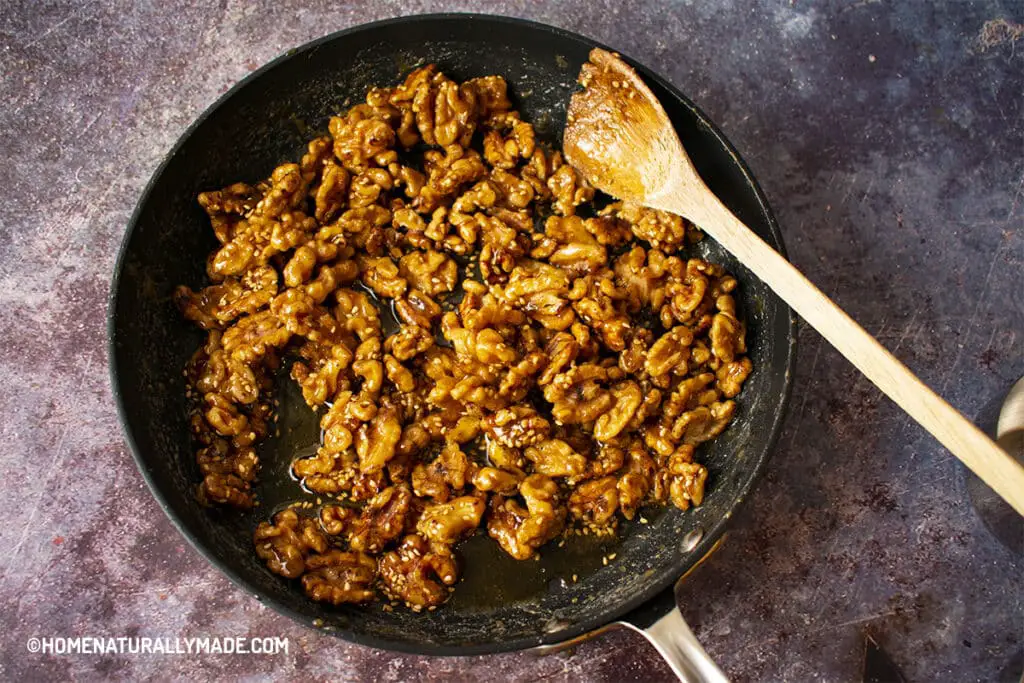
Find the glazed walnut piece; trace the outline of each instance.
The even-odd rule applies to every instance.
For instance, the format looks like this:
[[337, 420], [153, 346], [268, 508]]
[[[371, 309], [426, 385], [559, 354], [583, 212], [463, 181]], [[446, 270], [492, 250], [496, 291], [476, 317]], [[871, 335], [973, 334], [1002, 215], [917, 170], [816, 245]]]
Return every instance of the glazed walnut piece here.
[[519, 492], [525, 502], [525, 507], [514, 498], [508, 498], [498, 495], [491, 498], [487, 523], [488, 532], [510, 556], [520, 560], [531, 559], [538, 548], [562, 531], [566, 515], [566, 508], [558, 503], [559, 489], [552, 479], [540, 474], [532, 474], [520, 483]]
[[400, 535], [405, 527], [412, 500], [411, 492], [404, 486], [393, 486], [382, 491], [369, 501], [358, 518], [350, 526], [349, 544], [353, 549], [372, 553], [376, 553], [383, 549], [384, 545]]
[[453, 547], [481, 527], [511, 556], [526, 560], [571, 523], [605, 534], [652, 502], [684, 508], [702, 503], [707, 474], [694, 449], [729, 426], [752, 370], [736, 280], [717, 265], [687, 253], [701, 233], [679, 217], [618, 202], [594, 212], [593, 190], [512, 106], [506, 82], [498, 75], [457, 82], [427, 64], [393, 87], [371, 88], [363, 102], [329, 120], [329, 134], [313, 139], [297, 163], [282, 163], [259, 183], [239, 183], [199, 195], [218, 245], [207, 261], [208, 287], [178, 288], [174, 297], [184, 316], [206, 331], [206, 341], [187, 366], [189, 422], [201, 479], [197, 494], [205, 505], [258, 506], [258, 443], [274, 429], [274, 385], [288, 373], [318, 416], [322, 442], [291, 465], [305, 492], [336, 500], [317, 501], [318, 518], [307, 519], [288, 509], [258, 527], [255, 547], [274, 572], [299, 578], [311, 599], [337, 604], [369, 601], [377, 584], [385, 595], [421, 610], [442, 604], [458, 577]]
[[274, 268], [267, 266], [255, 268], [245, 273], [239, 278], [229, 278], [217, 285], [213, 285], [196, 292], [187, 287], [179, 287], [175, 292], [175, 299], [184, 317], [194, 322], [204, 329], [218, 329], [242, 315], [252, 313], [267, 305], [278, 292], [278, 273]]
[[486, 433], [499, 444], [514, 448], [520, 448], [541, 442], [547, 435], [550, 430], [550, 423], [538, 414], [536, 410], [525, 406], [513, 406], [515, 407], [500, 410], [484, 419], [482, 425]]
[[379, 564], [381, 582], [385, 593], [392, 599], [402, 601], [415, 611], [439, 605], [448, 598], [448, 590], [444, 587], [454, 585], [459, 575], [457, 561], [445, 545], [432, 545], [421, 536], [414, 534], [406, 537], [396, 549], [383, 555]]
[[313, 519], [300, 518], [294, 510], [287, 509], [274, 515], [272, 524], [261, 522], [254, 534], [257, 555], [266, 562], [270, 570], [287, 578], [298, 578], [306, 569], [306, 558], [313, 551], [320, 553], [327, 551], [327, 540]]
[[362, 603], [373, 599], [376, 595], [373, 585], [376, 576], [377, 564], [373, 558], [361, 552], [344, 552], [335, 548], [323, 554], [313, 554], [306, 561], [306, 573], [302, 575], [302, 584], [305, 591], [312, 599], [337, 605], [348, 603]]
[[486, 507], [484, 499], [476, 496], [463, 496], [447, 502], [429, 505], [423, 510], [416, 528], [421, 535], [430, 541], [446, 545], [451, 545], [478, 527]]

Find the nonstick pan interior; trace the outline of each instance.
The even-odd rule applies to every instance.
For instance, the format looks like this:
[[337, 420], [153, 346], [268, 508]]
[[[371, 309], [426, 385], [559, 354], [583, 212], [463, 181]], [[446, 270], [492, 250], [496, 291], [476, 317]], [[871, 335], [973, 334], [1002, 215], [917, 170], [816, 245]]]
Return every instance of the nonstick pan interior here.
[[[492, 17], [445, 15], [387, 21], [348, 30], [299, 48], [256, 72], [225, 95], [187, 131], [150, 182], [131, 222], [117, 267], [110, 307], [111, 364], [114, 386], [129, 443], [152, 490], [172, 520], [197, 549], [248, 592], [291, 617], [361, 643], [384, 648], [432, 654], [469, 654], [516, 649], [572, 638], [620, 616], [658, 594], [705, 552], [757, 477], [777, 433], [787, 397], [795, 331], [790, 312], [764, 285], [708, 238], [693, 252], [723, 264], [738, 277], [754, 370], [739, 399], [738, 417], [722, 436], [701, 448], [710, 473], [705, 504], [691, 511], [646, 509], [646, 523], [623, 524], [617, 541], [599, 542], [590, 537], [569, 539], [564, 548], [545, 548], [541, 561], [517, 562], [480, 533], [460, 548], [467, 568], [451, 602], [433, 613], [416, 614], [401, 608], [386, 612], [379, 606], [334, 608], [308, 600], [298, 583], [272, 575], [254, 553], [250, 532], [279, 505], [302, 496], [287, 470], [298, 449], [316, 447], [316, 421], [294, 393], [282, 395], [284, 434], [261, 448], [261, 506], [251, 513], [199, 507], [193, 495], [198, 478], [186, 421], [182, 368], [203, 337], [179, 316], [169, 297], [177, 284], [205, 285], [203, 261], [216, 242], [195, 197], [201, 191], [263, 178], [280, 162], [298, 159], [309, 139], [326, 130], [328, 117], [361, 100], [370, 86], [396, 83], [413, 67], [433, 61], [456, 80], [499, 73], [508, 80], [516, 105], [544, 141], [559, 148], [566, 106], [578, 71], [595, 42], [539, 24]], [[779, 249], [782, 243], [762, 195], [733, 151], [704, 116], [670, 87], [641, 69], [641, 73], [664, 105], [705, 181], [744, 222]], [[681, 548], [683, 536], [698, 526], [705, 531], [702, 542], [689, 553]], [[606, 567], [600, 558], [615, 553]]]

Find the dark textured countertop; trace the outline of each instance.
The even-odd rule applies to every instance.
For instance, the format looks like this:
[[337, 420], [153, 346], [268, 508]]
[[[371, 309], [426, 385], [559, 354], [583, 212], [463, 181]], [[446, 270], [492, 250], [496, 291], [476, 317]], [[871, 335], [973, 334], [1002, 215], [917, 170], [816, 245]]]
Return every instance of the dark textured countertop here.
[[[151, 498], [123, 442], [108, 384], [104, 324], [106, 291], [126, 222], [147, 179], [184, 128], [223, 91], [258, 65], [308, 40], [363, 21], [406, 13], [468, 9], [527, 17], [581, 32], [620, 49], [665, 75], [717, 121], [753, 168], [779, 218], [792, 260], [931, 385], [971, 418], [981, 415], [1024, 371], [1024, 209], [1024, 39], [1024, 6], [1017, 2], [886, 3], [869, 0], [837, 2], [529, 2], [223, 2], [217, 6], [176, 1], [44, 3], [13, 1], [0, 7], [0, 187], [0, 469], [3, 479], [0, 573], [1, 677], [5, 679], [270, 677], [357, 680], [647, 680], [668, 678], [668, 671], [641, 638], [623, 633], [606, 636], [564, 655], [432, 659], [397, 655], [347, 644], [297, 626], [236, 589], [183, 541]], [[993, 540], [967, 501], [963, 469], [811, 331], [803, 328], [791, 411], [766, 476], [736, 520], [724, 548], [686, 585], [684, 612], [710, 653], [735, 680], [860, 680], [864, 633], [869, 630], [911, 681], [1013, 681], [1022, 669], [1022, 559]], [[41, 655], [26, 650], [30, 636], [282, 636], [290, 639], [290, 654], [277, 656]]]

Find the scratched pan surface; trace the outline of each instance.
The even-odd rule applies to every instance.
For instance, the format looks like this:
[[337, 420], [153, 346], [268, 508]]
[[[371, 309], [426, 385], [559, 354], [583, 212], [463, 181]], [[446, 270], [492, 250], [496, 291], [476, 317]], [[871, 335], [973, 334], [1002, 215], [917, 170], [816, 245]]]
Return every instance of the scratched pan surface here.
[[[450, 602], [433, 613], [415, 614], [403, 609], [386, 611], [377, 606], [332, 608], [307, 599], [297, 581], [286, 581], [270, 573], [252, 550], [251, 533], [257, 523], [302, 494], [288, 472], [295, 455], [316, 450], [316, 422], [289, 381], [280, 381], [282, 434], [261, 447], [260, 507], [251, 513], [199, 507], [192, 494], [198, 478], [185, 417], [183, 366], [203, 337], [180, 318], [169, 297], [176, 284], [205, 285], [203, 262], [216, 242], [195, 198], [200, 191], [263, 178], [280, 162], [297, 159], [309, 138], [326, 130], [327, 118], [361, 99], [370, 86], [396, 83], [413, 67], [433, 61], [456, 80], [496, 73], [507, 78], [516, 105], [547, 143], [559, 148], [565, 109], [579, 68], [596, 42], [540, 24], [487, 16], [435, 15], [381, 22], [337, 33], [294, 50], [249, 76], [215, 103], [181, 138], [145, 189], [123, 244], [111, 293], [109, 325], [112, 379], [128, 442], [157, 500], [188, 541], [243, 589], [294, 619], [353, 641], [381, 648], [431, 654], [474, 654], [519, 649], [568, 639], [626, 615], [648, 622], [671, 605], [666, 589], [710, 548], [759, 475], [777, 436], [788, 395], [794, 351], [794, 322], [788, 308], [742, 266], [707, 238], [692, 252], [723, 264], [738, 277], [754, 371], [739, 399], [738, 417], [723, 435], [699, 450], [710, 471], [705, 504], [691, 511], [645, 509], [646, 524], [623, 524], [618, 540], [570, 539], [563, 548], [545, 548], [539, 561], [515, 562], [481, 532], [460, 546], [466, 571]], [[733, 211], [768, 242], [781, 249], [781, 237], [761, 192], [727, 141], [696, 107], [665, 82], [640, 67], [639, 71], [666, 108], [703, 178]], [[680, 548], [683, 537], [697, 527], [705, 531], [702, 542], [689, 553]], [[616, 555], [605, 567], [600, 558]]]

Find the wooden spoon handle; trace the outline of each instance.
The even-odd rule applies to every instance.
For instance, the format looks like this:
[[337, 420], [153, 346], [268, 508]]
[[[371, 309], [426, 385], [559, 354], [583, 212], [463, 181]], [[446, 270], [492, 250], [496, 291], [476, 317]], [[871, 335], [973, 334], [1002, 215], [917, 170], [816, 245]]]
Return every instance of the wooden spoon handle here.
[[711, 235], [772, 289], [873, 383], [1020, 513], [1024, 516], [1024, 467], [999, 447], [980, 430], [919, 380], [913, 373], [815, 286], [807, 278], [738, 219], [708, 190], [704, 199], [696, 204], [689, 202], [677, 212], [685, 215]]

